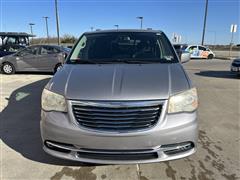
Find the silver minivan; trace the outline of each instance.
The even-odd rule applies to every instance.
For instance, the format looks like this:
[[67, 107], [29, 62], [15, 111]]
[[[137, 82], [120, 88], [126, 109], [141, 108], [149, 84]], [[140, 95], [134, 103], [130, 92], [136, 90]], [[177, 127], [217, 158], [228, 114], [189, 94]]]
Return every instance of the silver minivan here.
[[[80, 38], [69, 55], [62, 69], [56, 73], [46, 86], [42, 94], [41, 131], [44, 150], [51, 155], [61, 158], [91, 163], [113, 164], [144, 163], [164, 161], [181, 158], [191, 155], [196, 151], [198, 135], [198, 129], [197, 114], [198, 100], [196, 88], [192, 86], [191, 82], [183, 68], [169, 40], [163, 32], [152, 30], [104, 30], [92, 32], [86, 32]], [[186, 62], [188, 58], [181, 61]]]

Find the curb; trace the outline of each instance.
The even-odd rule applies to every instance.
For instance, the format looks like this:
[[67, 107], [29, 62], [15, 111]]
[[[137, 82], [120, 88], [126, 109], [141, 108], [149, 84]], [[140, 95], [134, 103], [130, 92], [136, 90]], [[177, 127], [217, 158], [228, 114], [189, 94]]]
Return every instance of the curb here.
[[231, 60], [236, 59], [234, 58], [230, 57], [232, 58], [226, 57], [217, 57], [216, 55], [215, 59], [226, 60]]

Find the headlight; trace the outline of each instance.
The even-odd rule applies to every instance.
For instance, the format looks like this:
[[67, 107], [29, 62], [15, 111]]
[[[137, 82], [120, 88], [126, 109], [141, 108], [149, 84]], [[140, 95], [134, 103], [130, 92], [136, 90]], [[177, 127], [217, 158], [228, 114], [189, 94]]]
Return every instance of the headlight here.
[[176, 95], [170, 97], [169, 102], [168, 109], [168, 113], [186, 112], [191, 112], [197, 109], [198, 105], [198, 99], [196, 87]]
[[58, 94], [50, 91], [46, 89], [44, 89], [42, 95], [42, 99], [41, 103], [42, 105], [42, 109], [46, 111], [54, 111], [67, 112], [67, 107], [66, 102], [64, 96]]

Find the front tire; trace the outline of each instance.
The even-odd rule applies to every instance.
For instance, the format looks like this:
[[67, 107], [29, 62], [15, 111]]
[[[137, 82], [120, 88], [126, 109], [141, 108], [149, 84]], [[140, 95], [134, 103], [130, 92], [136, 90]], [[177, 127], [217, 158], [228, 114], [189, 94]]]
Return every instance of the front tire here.
[[15, 69], [13, 65], [10, 63], [7, 62], [3, 64], [2, 67], [2, 72], [5, 74], [14, 74], [15, 73]]

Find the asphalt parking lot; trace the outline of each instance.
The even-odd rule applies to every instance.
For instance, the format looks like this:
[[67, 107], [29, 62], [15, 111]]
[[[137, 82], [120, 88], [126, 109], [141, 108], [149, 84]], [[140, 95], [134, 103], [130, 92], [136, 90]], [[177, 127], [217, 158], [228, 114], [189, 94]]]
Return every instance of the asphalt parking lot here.
[[187, 158], [183, 159], [160, 163], [132, 165], [96, 165], [90, 166], [79, 163], [57, 159], [48, 155], [43, 152], [40, 136], [39, 122], [40, 120], [40, 98], [42, 89], [51, 77], [51, 74], [17, 74], [8, 76], [0, 74], [1, 87], [0, 92], [0, 122], [1, 150], [0, 179], [51, 179], [55, 180], [64, 179], [76, 179], [87, 180], [104, 179], [121, 180], [125, 179], [154, 180], [166, 180], [170, 179], [177, 180], [197, 180], [214, 179], [219, 180], [223, 179], [230, 180], [240, 179], [240, 90], [240, 78], [235, 75], [229, 73], [230, 61], [220, 60], [192, 60], [184, 66], [193, 82], [197, 86], [200, 100], [199, 117], [199, 140], [197, 153]]

